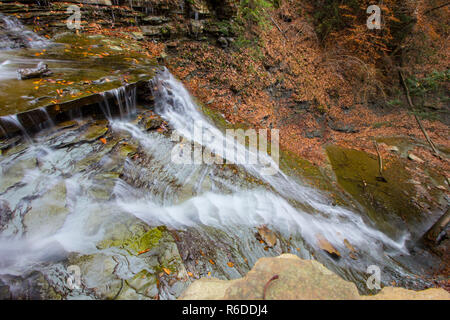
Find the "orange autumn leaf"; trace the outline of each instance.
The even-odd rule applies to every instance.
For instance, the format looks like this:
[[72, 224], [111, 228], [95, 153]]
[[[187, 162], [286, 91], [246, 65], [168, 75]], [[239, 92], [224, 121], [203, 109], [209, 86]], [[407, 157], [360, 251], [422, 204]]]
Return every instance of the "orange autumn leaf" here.
[[163, 271], [168, 275], [172, 274], [171, 273], [171, 270], [167, 268], [163, 268]]
[[234, 263], [230, 262], [227, 263], [227, 264], [230, 268], [233, 267], [234, 267]]
[[191, 272], [186, 273], [189, 275], [187, 276], [193, 277], [193, 273]]
[[104, 144], [108, 143], [106, 142], [108, 141], [104, 138], [100, 138], [100, 141]]
[[213, 266], [215, 263], [211, 258], [209, 261]]
[[147, 249], [143, 250], [139, 252], [138, 251], [138, 255], [140, 255], [150, 251], [150, 249]]

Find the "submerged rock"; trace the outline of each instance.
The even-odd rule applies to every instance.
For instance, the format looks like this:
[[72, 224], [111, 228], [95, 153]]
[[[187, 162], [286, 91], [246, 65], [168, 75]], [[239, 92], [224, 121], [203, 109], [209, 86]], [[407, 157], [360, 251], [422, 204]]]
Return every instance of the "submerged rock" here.
[[[450, 300], [450, 294], [443, 289], [429, 289], [418, 292], [401, 288], [385, 287], [379, 294], [372, 296], [360, 296], [354, 283], [344, 280], [324, 267], [321, 263], [311, 260], [303, 260], [292, 254], [285, 254], [275, 258], [262, 258], [258, 260], [252, 269], [245, 277], [235, 280], [201, 279], [194, 282], [183, 294], [180, 299], [187, 300], [211, 300], [215, 299], [228, 300], [261, 300], [265, 294], [267, 300], [373, 300], [396, 299], [410, 300], [417, 299], [441, 299]], [[277, 274], [277, 279], [267, 283]]]
[[62, 227], [69, 212], [68, 208], [66, 206], [66, 187], [64, 182], [61, 182], [47, 190], [44, 195], [31, 203], [31, 209], [25, 215], [23, 222], [27, 232], [28, 236], [32, 237], [48, 235], [54, 234], [58, 229]]

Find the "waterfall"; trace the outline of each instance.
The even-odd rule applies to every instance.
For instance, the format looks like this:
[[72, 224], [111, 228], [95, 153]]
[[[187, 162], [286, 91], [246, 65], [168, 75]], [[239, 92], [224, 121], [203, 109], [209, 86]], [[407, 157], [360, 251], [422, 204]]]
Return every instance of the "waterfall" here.
[[[299, 184], [284, 174], [266, 153], [264, 163], [269, 163], [276, 168], [276, 175], [261, 175], [262, 167], [257, 165], [242, 165], [248, 173], [259, 178], [271, 186], [274, 192], [248, 190], [229, 195], [219, 195], [211, 193], [205, 193], [182, 204], [169, 207], [160, 207], [151, 202], [140, 199], [127, 200], [119, 195], [121, 207], [147, 222], [167, 224], [175, 228], [203, 224], [219, 227], [231, 224], [246, 225], [254, 227], [265, 223], [287, 233], [300, 232], [302, 236], [312, 247], [316, 247], [317, 235], [321, 234], [331, 243], [338, 248], [345, 248], [340, 235], [344, 235], [349, 242], [367, 251], [371, 255], [380, 255], [376, 258], [382, 258], [383, 246], [406, 254], [405, 241], [409, 234], [405, 234], [400, 239], [394, 240], [372, 227], [362, 219], [361, 215], [346, 208], [332, 205], [325, 195], [307, 186]], [[151, 87], [154, 91], [156, 111], [177, 131], [186, 138], [214, 151], [229, 143], [226, 136], [205, 118], [183, 85], [178, 81], [165, 68], [152, 80]], [[194, 134], [194, 125], [200, 121], [209, 139]], [[139, 130], [131, 129], [130, 125], [122, 125], [121, 128], [138, 137], [142, 143], [147, 139], [144, 135], [136, 135]], [[249, 152], [244, 145], [236, 145], [238, 157], [244, 157]], [[300, 205], [292, 207], [292, 202]], [[151, 145], [150, 141], [145, 144]]]
[[44, 126], [47, 125], [51, 127], [52, 129], [55, 125], [55, 124], [52, 119], [48, 113], [49, 112], [45, 109], [47, 108], [42, 107], [39, 109], [44, 115], [46, 120], [44, 124]]
[[29, 30], [15, 17], [11, 16], [5, 16], [0, 13], [0, 19], [3, 23], [3, 28], [0, 28], [3, 32], [1, 32], [0, 39], [0, 49], [11, 49], [23, 47], [32, 48], [39, 48], [47, 46], [51, 43], [44, 38]]
[[[122, 119], [130, 119], [136, 115], [137, 93], [136, 87], [128, 88], [126, 86], [122, 86], [102, 93], [103, 99], [99, 104], [101, 109], [105, 116], [108, 120], [112, 120], [117, 112], [116, 111], [117, 109], [121, 120]], [[110, 102], [114, 102], [113, 106]]]
[[17, 116], [18, 115], [9, 115], [7, 116], [1, 116], [0, 119], [1, 120], [0, 123], [4, 122], [9, 123], [15, 126], [22, 134], [26, 141], [30, 143], [30, 144], [34, 143], [32, 139], [25, 128], [19, 120]]
[[[100, 107], [109, 121], [107, 143], [83, 138], [90, 126], [88, 120], [81, 125], [51, 133], [48, 141], [44, 135], [37, 135], [32, 146], [16, 153], [0, 158], [0, 182], [9, 184], [0, 187], [1, 200], [6, 201], [14, 216], [4, 229], [0, 224], [0, 257], [8, 257], [0, 261], [0, 274], [20, 275], [36, 269], [46, 272], [48, 266], [56, 265], [70, 253], [124, 257], [130, 261], [131, 266], [144, 264], [140, 256], [131, 255], [123, 248], [115, 247], [100, 249], [98, 244], [105, 239], [110, 239], [112, 230], [138, 219], [152, 227], [163, 225], [175, 230], [194, 229], [214, 243], [219, 235], [210, 230], [219, 230], [233, 239], [227, 245], [242, 258], [254, 263], [257, 259], [267, 254], [254, 237], [255, 228], [266, 225], [285, 239], [293, 237], [291, 245], [309, 249], [320, 257], [323, 252], [317, 242], [317, 235], [324, 237], [340, 252], [348, 252], [344, 239], [357, 249], [359, 260], [355, 261], [343, 254], [339, 260], [326, 260], [342, 276], [357, 282], [362, 282], [368, 265], [377, 264], [389, 274], [410, 275], [396, 260], [400, 255], [409, 255], [404, 244], [408, 234], [398, 239], [391, 239], [373, 227], [363, 214], [344, 207], [331, 205], [327, 195], [284, 174], [275, 161], [265, 152], [257, 151], [258, 163], [248, 164], [242, 160], [255, 151], [231, 140], [204, 116], [184, 86], [164, 68], [149, 84], [154, 94], [156, 112], [180, 135], [187, 140], [213, 152], [225, 147], [235, 149], [236, 159], [227, 159], [227, 151], [220, 154], [238, 169], [238, 173], [215, 163], [186, 164], [173, 162], [171, 156], [176, 143], [164, 134], [146, 130], [130, 116], [136, 114], [136, 89], [123, 87], [105, 92]], [[14, 125], [31, 141], [17, 116], [1, 117], [2, 124]], [[125, 146], [138, 145], [137, 158], [127, 156]], [[24, 221], [31, 210], [39, 223], [28, 222], [33, 232], [26, 228]], [[203, 134], [199, 136], [194, 133], [196, 123], [202, 124]], [[59, 218], [44, 212], [48, 207], [60, 214]], [[121, 279], [131, 279], [139, 269], [135, 272], [130, 271]], [[108, 197], [96, 197], [95, 189], [103, 191]], [[50, 196], [58, 187], [64, 190], [61, 195]], [[42, 109], [47, 123], [51, 124], [51, 117]], [[231, 277], [225, 269], [220, 277]], [[267, 167], [272, 169], [272, 174], [264, 174]], [[97, 282], [106, 281], [99, 273]], [[66, 143], [69, 147], [54, 147]], [[227, 255], [218, 249], [217, 255]]]

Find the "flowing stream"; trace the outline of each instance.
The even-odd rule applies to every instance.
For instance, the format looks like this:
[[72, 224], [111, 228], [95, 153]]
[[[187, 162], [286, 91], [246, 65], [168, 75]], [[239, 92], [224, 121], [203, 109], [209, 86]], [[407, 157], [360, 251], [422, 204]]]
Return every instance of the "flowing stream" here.
[[[166, 132], [149, 131], [142, 125], [149, 112], [145, 106], [136, 106], [136, 90], [126, 91], [119, 88], [109, 91], [105, 96], [114, 96], [121, 116], [113, 119], [109, 100], [100, 103], [107, 122], [75, 116], [69, 123], [55, 125], [48, 115], [47, 128], [32, 137], [14, 116], [6, 116], [9, 121], [19, 127], [26, 139], [0, 156], [0, 278], [18, 297], [37, 287], [51, 287], [56, 296], [66, 298], [149, 298], [172, 299], [177, 297], [195, 277], [210, 276], [226, 279], [242, 277], [260, 257], [278, 255], [283, 252], [291, 252], [307, 259], [315, 258], [346, 279], [354, 281], [362, 292], [366, 292], [367, 266], [378, 265], [383, 272], [383, 284], [395, 280], [415, 288], [425, 284], [413, 279], [418, 268], [405, 244], [409, 237], [407, 232], [394, 239], [375, 228], [363, 210], [334, 205], [326, 194], [309, 186], [298, 177], [288, 177], [264, 150], [254, 151], [232, 140], [204, 116], [184, 86], [171, 75], [167, 69], [162, 69], [149, 83], [155, 99], [154, 112], [166, 121], [170, 129]], [[191, 142], [210, 153], [226, 159], [227, 163], [178, 163], [172, 158], [176, 150], [191, 148]], [[272, 247], [263, 246], [254, 234], [264, 224], [277, 235], [277, 243]], [[68, 267], [74, 265], [81, 269], [81, 287], [76, 290], [67, 286]], [[317, 243], [320, 235], [342, 254], [334, 258], [323, 251]], [[134, 246], [134, 242], [144, 243], [135, 237], [144, 234], [159, 234], [156, 241], [145, 242], [146, 247]], [[259, 164], [247, 164], [243, 161], [256, 151]], [[174, 132], [184, 139], [182, 143], [172, 137]], [[177, 275], [175, 281], [167, 271], [167, 267]], [[196, 127], [201, 126], [202, 134], [195, 134]], [[232, 148], [235, 158], [227, 158]], [[232, 260], [233, 267], [226, 266]]]

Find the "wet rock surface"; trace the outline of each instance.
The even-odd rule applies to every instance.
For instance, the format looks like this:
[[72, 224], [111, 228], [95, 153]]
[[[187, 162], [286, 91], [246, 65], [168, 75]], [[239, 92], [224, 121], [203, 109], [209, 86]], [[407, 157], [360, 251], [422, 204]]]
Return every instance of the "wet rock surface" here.
[[[425, 210], [435, 217], [444, 204], [445, 183], [436, 178], [432, 190], [424, 188], [397, 164], [385, 170], [389, 186], [379, 186], [375, 178], [377, 173], [376, 158], [368, 154], [330, 148], [329, 154], [332, 170], [337, 177], [338, 188], [318, 170], [299, 161], [295, 163], [299, 175], [313, 181], [316, 187], [333, 193], [333, 198], [319, 203], [326, 213], [309, 205], [321, 197], [306, 188], [295, 194], [308, 196], [304, 203], [289, 198], [297, 217], [285, 202], [282, 207], [272, 207], [265, 192], [275, 190], [267, 182], [248, 173], [241, 166], [225, 165], [175, 166], [170, 160], [172, 148], [177, 142], [168, 140], [172, 130], [164, 117], [145, 109], [127, 110], [126, 100], [136, 95], [153, 107], [154, 96], [142, 90], [153, 71], [155, 57], [147, 58], [135, 42], [147, 39], [172, 39], [168, 48], [176, 50], [180, 39], [186, 36], [197, 39], [212, 35], [219, 46], [230, 47], [233, 38], [226, 37], [210, 17], [234, 15], [233, 2], [194, 1], [186, 8], [157, 5], [149, 17], [144, 0], [135, 5], [142, 15], [125, 8], [113, 8], [107, 0], [98, 9], [99, 15], [108, 19], [98, 21], [100, 25], [121, 24], [133, 20], [142, 23], [141, 31], [131, 31], [132, 42], [98, 35], [80, 36], [63, 32], [66, 4], [52, 4], [53, 16], [40, 9], [20, 15], [25, 22], [40, 17], [42, 29], [38, 32], [54, 34], [53, 40], [64, 45], [53, 49], [29, 51], [23, 55], [29, 60], [31, 54], [39, 54], [38, 60], [69, 56], [78, 72], [53, 78], [48, 81], [28, 82], [26, 103], [14, 101], [23, 110], [50, 104], [50, 108], [17, 116], [18, 121], [31, 125], [33, 119], [40, 123], [37, 135], [27, 137], [16, 127], [20, 136], [0, 138], [1, 165], [0, 204], [0, 227], [5, 237], [32, 240], [38, 235], [49, 236], [28, 248], [11, 243], [11, 258], [0, 265], [9, 274], [0, 285], [0, 295], [10, 296], [9, 286], [22, 287], [13, 298], [176, 299], [193, 279], [213, 277], [225, 280], [243, 277], [261, 257], [293, 252], [305, 259], [315, 258], [335, 273], [356, 283], [360, 292], [367, 293], [365, 268], [372, 254], [360, 239], [339, 233], [329, 226], [320, 242], [314, 237], [305, 240], [299, 235], [313, 225], [307, 222], [320, 215], [319, 225], [332, 214], [335, 226], [347, 219], [341, 208], [361, 209], [361, 216], [401, 244], [401, 236], [395, 232], [407, 228], [417, 239], [431, 219], [421, 215]], [[440, 260], [418, 245], [412, 255], [394, 254], [387, 259], [385, 284], [395, 281], [404, 286], [414, 288], [430, 287], [430, 283], [414, 278], [422, 267], [431, 267]], [[81, 271], [81, 288], [74, 290], [66, 287], [69, 266], [78, 266]], [[286, 224], [300, 228], [293, 231], [283, 225], [285, 216], [270, 222], [271, 215], [257, 215], [266, 210], [275, 213], [279, 210], [290, 215]], [[355, 126], [337, 122], [329, 124], [332, 130], [345, 133], [358, 132]], [[22, 252], [25, 261], [36, 262], [36, 270], [25, 272], [15, 252]], [[202, 289], [218, 297], [229, 287], [219, 280], [212, 280], [220, 289]], [[383, 259], [399, 248], [385, 250], [383, 242], [374, 243]], [[356, 298], [355, 289], [342, 283], [343, 296]], [[135, 93], [121, 90], [129, 81], [139, 81]], [[11, 13], [21, 8], [18, 4], [1, 4], [1, 8]], [[304, 134], [311, 139], [323, 137], [323, 131], [309, 131]], [[303, 112], [310, 107], [308, 102], [298, 102], [296, 112]], [[398, 154], [410, 152], [411, 146], [398, 146]], [[239, 216], [252, 216], [250, 225], [243, 223]], [[15, 118], [7, 118], [1, 125], [13, 125]], [[399, 267], [414, 271], [404, 274], [395, 272]], [[225, 122], [221, 116], [211, 116], [214, 122]], [[331, 207], [336, 207], [342, 216], [333, 216]], [[324, 275], [332, 272], [313, 264]], [[254, 285], [254, 294], [260, 294], [260, 283]], [[116, 115], [107, 114], [112, 109], [111, 100], [116, 108]], [[75, 108], [71, 101], [89, 108]], [[48, 251], [48, 255], [33, 255], [41, 251]], [[88, 15], [94, 14], [93, 7], [88, 7]], [[116, 13], [117, 21], [111, 19], [111, 12]], [[161, 62], [168, 56], [164, 53], [159, 56]], [[56, 64], [55, 75], [63, 64]], [[72, 1], [89, 5], [91, 1]], [[309, 219], [298, 221], [305, 213]], [[368, 208], [369, 214], [365, 215], [362, 207]], [[93, 77], [87, 79], [86, 68]], [[317, 298], [326, 297], [321, 290]], [[258, 191], [250, 195], [245, 190]], [[414, 204], [409, 203], [412, 193]]]
[[[113, 39], [103, 36], [78, 35], [65, 32], [56, 35], [52, 42], [43, 47], [20, 50], [12, 50], [0, 51], [0, 55], [4, 62], [1, 67], [2, 75], [0, 79], [0, 96], [3, 102], [3, 107], [0, 111], [0, 116], [15, 114], [35, 109], [44, 108], [49, 111], [69, 109], [99, 102], [103, 100], [100, 93], [117, 89], [125, 86], [136, 87], [141, 80], [147, 82], [153, 75], [157, 57], [148, 57], [141, 47], [127, 43], [123, 40]], [[53, 117], [55, 112], [49, 112]]]
[[46, 77], [51, 75], [52, 71], [49, 70], [48, 65], [44, 64], [43, 62], [39, 62], [39, 63], [36, 68], [26, 69], [18, 69], [18, 72], [17, 70], [19, 80], [24, 80], [28, 79]]

